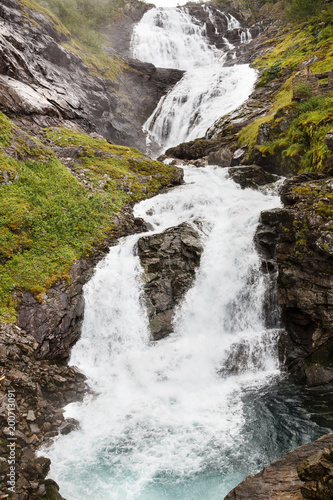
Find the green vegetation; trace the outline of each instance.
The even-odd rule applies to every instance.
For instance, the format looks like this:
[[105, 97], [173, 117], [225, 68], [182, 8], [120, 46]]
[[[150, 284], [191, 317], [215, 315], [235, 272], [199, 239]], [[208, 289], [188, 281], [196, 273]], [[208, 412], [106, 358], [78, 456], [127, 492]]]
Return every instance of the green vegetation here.
[[[285, 0], [284, 4], [287, 21], [293, 20], [282, 27], [278, 35], [264, 43], [270, 50], [264, 52], [264, 55], [256, 59], [254, 65], [262, 73], [257, 86], [261, 87], [274, 80], [278, 80], [283, 84], [272, 102], [271, 111], [252, 122], [239, 133], [239, 144], [249, 146], [249, 159], [257, 148], [266, 160], [271, 156], [285, 174], [303, 171], [323, 171], [329, 152], [324, 142], [325, 134], [332, 129], [333, 107], [333, 96], [313, 96], [311, 88], [305, 83], [301, 83], [295, 90], [296, 95], [302, 98], [304, 102], [297, 104], [292, 102], [292, 80], [297, 71], [304, 69], [304, 63], [310, 60], [314, 61], [311, 67], [313, 74], [333, 70], [333, 5], [325, 2], [316, 2], [305, 0]], [[265, 144], [257, 145], [258, 132], [263, 123], [269, 130], [269, 139]]]
[[26, 16], [30, 22], [38, 25], [38, 22], [29, 16], [27, 9], [34, 10], [42, 13], [51, 24], [55, 30], [63, 36], [64, 40], [61, 45], [81, 57], [86, 65], [92, 69], [93, 73], [107, 79], [112, 83], [127, 65], [117, 55], [109, 56], [105, 49], [107, 45], [104, 35], [102, 33], [103, 28], [118, 16], [120, 15], [120, 10], [126, 1], [122, 0], [19, 0], [22, 5], [22, 14]]
[[287, 18], [294, 21], [298, 21], [305, 18], [307, 19], [315, 15], [318, 15], [325, 6], [326, 4], [325, 0], [286, 0], [286, 12]]
[[290, 111], [289, 115], [292, 119], [289, 125], [285, 130], [281, 130], [280, 124], [281, 116], [281, 112], [276, 114], [270, 121], [270, 135], [272, 139], [261, 146], [256, 146], [264, 156], [273, 155], [280, 165], [281, 169], [286, 172], [311, 171], [322, 171], [324, 167], [329, 154], [329, 151], [324, 141], [325, 135], [332, 129], [333, 123], [333, 97], [316, 96], [308, 100], [297, 105], [296, 104], [283, 109], [284, 114], [288, 110]]
[[[70, 267], [74, 260], [84, 255], [105, 238], [112, 236], [114, 214], [118, 212], [125, 203], [131, 203], [156, 193], [162, 187], [169, 183], [176, 169], [152, 160], [134, 149], [110, 144], [106, 141], [97, 139], [65, 129], [45, 129], [45, 141], [50, 145], [64, 146], [73, 148], [74, 165], [71, 172], [61, 163], [50, 149], [34, 141], [27, 135], [26, 140], [17, 137], [15, 128], [5, 116], [0, 113], [1, 129], [0, 139], [1, 165], [5, 162], [11, 164], [18, 176], [14, 182], [0, 185], [0, 319], [7, 321], [15, 321], [15, 306], [21, 290], [29, 290], [38, 298], [59, 278], [69, 279]], [[15, 160], [7, 155], [9, 145], [22, 160]]]
[[40, 5], [52, 11], [69, 31], [75, 37], [85, 46], [97, 50], [101, 49], [103, 39], [101, 33], [101, 29], [109, 23], [119, 14], [119, 10], [124, 4], [125, 0], [36, 0]]

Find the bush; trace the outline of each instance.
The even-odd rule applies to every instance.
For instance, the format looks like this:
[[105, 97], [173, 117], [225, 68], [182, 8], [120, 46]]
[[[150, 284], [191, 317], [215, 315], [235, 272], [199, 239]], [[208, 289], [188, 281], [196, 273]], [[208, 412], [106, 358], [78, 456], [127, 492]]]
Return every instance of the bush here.
[[295, 96], [296, 96], [300, 98], [308, 98], [312, 97], [312, 91], [310, 86], [305, 83], [300, 83], [295, 89]]
[[278, 77], [279, 77], [281, 69], [281, 64], [280, 62], [276, 62], [271, 66], [264, 71], [261, 77], [259, 85], [263, 86]]

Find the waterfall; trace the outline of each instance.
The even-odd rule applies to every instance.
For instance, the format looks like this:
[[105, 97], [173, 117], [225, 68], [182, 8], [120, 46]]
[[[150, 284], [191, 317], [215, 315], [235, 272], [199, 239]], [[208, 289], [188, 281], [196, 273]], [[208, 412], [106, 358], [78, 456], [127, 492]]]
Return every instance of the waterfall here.
[[[97, 395], [88, 398], [81, 404], [70, 405], [67, 414], [80, 420], [81, 430], [59, 438], [47, 452], [52, 461], [51, 474], [61, 485], [63, 495], [70, 500], [89, 498], [98, 500], [117, 499], [200, 498], [199, 488], [208, 488], [206, 498], [216, 499], [218, 492], [226, 492], [245, 472], [233, 473], [235, 453], [242, 453], [245, 418], [242, 400], [243, 391], [262, 386], [278, 374], [276, 347], [276, 330], [265, 330], [262, 314], [263, 281], [259, 269], [259, 262], [252, 241], [260, 210], [278, 205], [277, 195], [239, 189], [218, 166], [201, 169], [186, 167], [186, 185], [135, 206], [135, 213], [149, 221], [158, 232], [187, 220], [199, 228], [205, 248], [194, 288], [190, 290], [176, 317], [174, 334], [165, 340], [151, 344], [147, 328], [147, 317], [140, 298], [142, 292], [141, 269], [135, 251], [136, 235], [123, 239], [98, 266], [94, 276], [85, 288], [86, 309], [82, 337], [73, 350], [71, 361], [88, 375], [90, 384]], [[240, 353], [242, 368], [226, 376], [221, 372], [235, 354], [235, 346], [242, 346], [251, 353], [247, 357]], [[254, 450], [247, 466], [254, 468], [259, 450]], [[159, 496], [164, 487], [168, 490], [167, 496]], [[185, 488], [189, 488], [189, 496], [183, 496]]]
[[[184, 167], [185, 184], [134, 206], [135, 215], [148, 221], [155, 233], [187, 221], [199, 231], [204, 249], [194, 284], [175, 313], [173, 335], [154, 343], [149, 336], [147, 315], [144, 305], [142, 271], [135, 248], [140, 234], [121, 239], [97, 267], [94, 275], [84, 288], [85, 314], [81, 338], [73, 348], [71, 362], [86, 374], [92, 391], [82, 402], [68, 405], [65, 416], [76, 418], [80, 424], [79, 430], [55, 438], [54, 442], [39, 452], [51, 459], [50, 476], [59, 483], [61, 494], [69, 500], [215, 500], [223, 497], [249, 473], [253, 473], [296, 446], [319, 435], [317, 428], [305, 414], [299, 392], [295, 391], [287, 398], [282, 397], [288, 392], [280, 374], [277, 358], [278, 331], [274, 322], [266, 327], [264, 310], [265, 282], [253, 241], [260, 212], [279, 205], [279, 197], [273, 189], [260, 190], [242, 189], [229, 178], [227, 170], [212, 165], [205, 168]], [[177, 59], [182, 67], [193, 50], [193, 66], [179, 84], [183, 89], [177, 107], [173, 105], [173, 91], [166, 96], [154, 121], [156, 127], [166, 108], [173, 117], [165, 130], [161, 126], [156, 137], [160, 144], [168, 140], [174, 123], [185, 138], [199, 133], [201, 120], [203, 129], [214, 114], [209, 102], [224, 96], [225, 104], [219, 104], [218, 117], [228, 104], [236, 106], [253, 86], [254, 72], [247, 66], [224, 68], [216, 62], [217, 53], [204, 39], [203, 26], [194, 25], [185, 9], [153, 9], [145, 15], [146, 29], [137, 28], [134, 40], [147, 35], [147, 45], [140, 48], [140, 57], [150, 59], [158, 52], [166, 65]], [[159, 46], [160, 34], [167, 24], [182, 47], [174, 47], [171, 38], [164, 36], [163, 48]], [[201, 54], [195, 56], [200, 40], [209, 64], [200, 67]], [[200, 80], [196, 85], [188, 82], [190, 73]], [[191, 94], [196, 86], [206, 86], [202, 93]], [[157, 28], [150, 39], [150, 22]], [[150, 49], [156, 35], [155, 50]], [[246, 89], [240, 98], [242, 86]]]
[[[61, 486], [61, 493], [69, 500], [149, 500], [168, 499], [193, 500], [221, 498], [248, 474], [257, 470], [311, 435], [311, 424], [304, 425], [304, 416], [293, 399], [264, 401], [268, 383], [272, 391], [279, 376], [277, 357], [277, 329], [266, 329], [262, 309], [265, 289], [259, 261], [253, 245], [253, 236], [261, 210], [276, 207], [279, 203], [276, 193], [240, 189], [228, 176], [227, 171], [211, 165], [205, 168], [185, 167], [185, 185], [135, 205], [135, 215], [147, 219], [157, 233], [187, 220], [200, 231], [204, 247], [201, 265], [194, 286], [190, 289], [176, 315], [173, 335], [152, 344], [147, 329], [147, 318], [142, 299], [141, 269], [135, 250], [138, 235], [123, 239], [97, 267], [95, 274], [85, 288], [86, 309], [82, 337], [73, 349], [71, 361], [86, 373], [94, 394], [86, 397], [83, 403], [69, 404], [65, 415], [80, 420], [80, 429], [65, 436], [58, 436], [51, 447], [41, 450], [52, 460], [51, 475]], [[290, 406], [294, 412], [292, 425], [289, 421]], [[291, 424], [296, 437], [290, 438]]]
[[255, 82], [255, 72], [247, 65], [239, 65], [231, 67], [224, 67], [219, 64], [214, 64], [210, 66], [189, 71], [184, 76], [168, 94], [161, 99], [157, 107], [143, 126], [148, 135], [149, 141], [161, 145], [163, 149], [204, 136], [207, 129], [220, 117], [234, 110], [246, 100]]
[[[168, 94], [161, 99], [156, 109], [145, 123], [143, 128], [147, 135], [148, 148], [153, 152], [158, 153], [164, 149], [205, 135], [206, 130], [220, 117], [234, 110], [246, 100], [253, 89], [257, 73], [247, 65], [238, 65], [231, 67], [223, 67], [226, 54], [209, 43], [206, 37], [206, 26], [193, 18], [185, 7], [176, 9], [160, 8], [152, 9], [145, 14], [134, 30], [131, 44], [133, 57], [152, 63], [156, 66], [182, 69], [186, 70], [185, 75]], [[238, 28], [245, 41], [248, 41], [248, 35], [241, 31], [240, 23], [230, 14], [224, 14], [229, 29]], [[216, 30], [218, 29], [210, 7], [204, 7]], [[226, 42], [229, 49], [234, 46]], [[221, 39], [225, 38], [221, 32]]]
[[145, 62], [149, 62], [159, 67], [166, 68], [173, 68], [187, 70], [196, 67], [200, 67], [208, 65], [221, 55], [214, 46], [210, 46], [206, 37], [205, 25], [200, 25], [196, 24], [189, 14], [186, 8], [169, 9], [167, 8], [156, 8], [148, 11], [134, 29], [131, 44], [133, 57]]

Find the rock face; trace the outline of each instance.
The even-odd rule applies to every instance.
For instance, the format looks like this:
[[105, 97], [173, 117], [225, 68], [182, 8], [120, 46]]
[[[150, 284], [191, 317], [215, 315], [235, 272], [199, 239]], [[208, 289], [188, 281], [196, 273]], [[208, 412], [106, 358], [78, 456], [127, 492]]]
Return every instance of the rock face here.
[[[45, 479], [50, 467], [50, 460], [42, 457], [36, 458], [35, 451], [43, 444], [58, 435], [59, 428], [67, 428], [75, 422], [67, 422], [64, 418], [62, 407], [71, 402], [81, 400], [86, 390], [85, 377], [76, 367], [60, 366], [48, 361], [36, 360], [35, 357], [38, 344], [32, 336], [18, 327], [8, 324], [0, 324], [0, 366], [5, 370], [1, 376], [0, 389], [0, 446], [2, 459], [0, 463], [0, 498], [7, 498], [9, 492], [7, 483], [9, 468], [7, 460], [10, 451], [7, 446], [10, 442], [9, 438], [15, 434], [15, 493], [10, 497], [14, 500], [30, 500], [44, 498], [53, 498], [61, 500], [56, 483], [50, 479]], [[15, 428], [9, 426], [9, 422], [14, 422], [9, 416], [15, 414]]]
[[315, 386], [333, 382], [333, 277], [332, 270], [333, 262], [332, 201], [333, 179], [317, 173], [307, 173], [285, 181], [280, 195], [285, 208], [263, 213], [256, 237], [258, 245], [269, 267], [273, 268], [272, 262], [275, 256], [278, 269], [278, 301], [281, 306], [289, 339], [284, 340], [285, 362], [288, 369], [309, 386]]
[[[249, 476], [226, 496], [224, 500], [302, 500], [306, 498], [320, 499], [325, 497], [313, 496], [302, 496], [306, 488], [298, 475], [297, 469], [302, 466], [303, 462], [310, 456], [316, 453], [320, 453], [333, 443], [333, 434], [329, 434], [311, 443], [300, 447], [270, 465], [257, 474]], [[326, 496], [327, 500], [332, 496]]]
[[[26, 9], [22, 12], [19, 0], [2, 0], [0, 8], [1, 33], [0, 38], [0, 109], [21, 124], [23, 119], [29, 127], [37, 126], [61, 126], [68, 120], [76, 127], [80, 126], [90, 131], [94, 130], [108, 140], [144, 149], [145, 145], [145, 138], [141, 130], [142, 125], [156, 105], [162, 95], [181, 78], [183, 72], [176, 70], [158, 70], [152, 65], [134, 62], [127, 64], [114, 60], [118, 76], [111, 80], [103, 76], [103, 72], [89, 66], [81, 57], [61, 44], [70, 44], [70, 35], [61, 27], [40, 13]], [[138, 8], [137, 19], [145, 11]], [[123, 22], [127, 19], [124, 15]]]
[[199, 264], [202, 251], [203, 251], [198, 232], [186, 222], [179, 226], [168, 229], [162, 233], [140, 238], [138, 242], [138, 253], [145, 272], [143, 278], [145, 283], [144, 288], [152, 338], [157, 340], [169, 335], [173, 330], [172, 325], [173, 311], [191, 285], [195, 276], [195, 271]]

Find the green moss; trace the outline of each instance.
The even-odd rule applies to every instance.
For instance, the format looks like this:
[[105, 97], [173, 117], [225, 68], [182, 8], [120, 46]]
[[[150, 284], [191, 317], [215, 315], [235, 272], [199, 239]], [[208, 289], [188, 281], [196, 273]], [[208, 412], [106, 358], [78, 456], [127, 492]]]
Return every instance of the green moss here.
[[13, 126], [10, 120], [0, 111], [0, 150], [4, 147], [9, 146], [11, 143], [12, 138]]
[[[90, 252], [92, 248], [106, 237], [112, 235], [114, 214], [118, 212], [125, 203], [134, 202], [155, 193], [163, 186], [167, 185], [177, 169], [152, 160], [135, 149], [116, 145], [65, 129], [46, 129], [44, 133], [49, 144], [76, 148], [77, 160], [73, 168], [73, 174], [57, 159], [52, 151], [41, 143], [29, 140], [30, 146], [24, 146], [24, 161], [17, 161], [2, 153], [3, 160], [15, 166], [19, 173], [18, 179], [13, 183], [0, 186], [0, 319], [7, 321], [15, 321], [16, 313], [16, 301], [20, 295], [20, 290], [28, 290], [38, 298], [59, 278], [68, 279], [71, 266], [74, 260]], [[89, 191], [82, 183], [82, 179], [88, 180], [92, 187]], [[34, 146], [42, 153], [39, 158]], [[16, 141], [13, 135], [12, 144]]]
[[29, 10], [31, 11], [35, 11], [40, 13], [44, 16], [46, 20], [50, 22], [54, 29], [60, 34], [70, 37], [70, 33], [56, 15], [55, 15], [48, 9], [35, 0], [18, 0], [23, 9], [21, 12], [26, 18], [28, 18], [31, 23], [39, 25], [31, 17], [29, 14]]
[[[317, 205], [316, 211], [318, 215], [319, 215], [326, 221], [332, 220], [333, 218], [333, 193], [325, 193], [325, 202], [324, 200], [320, 200]], [[332, 225], [330, 229], [332, 230]]]

